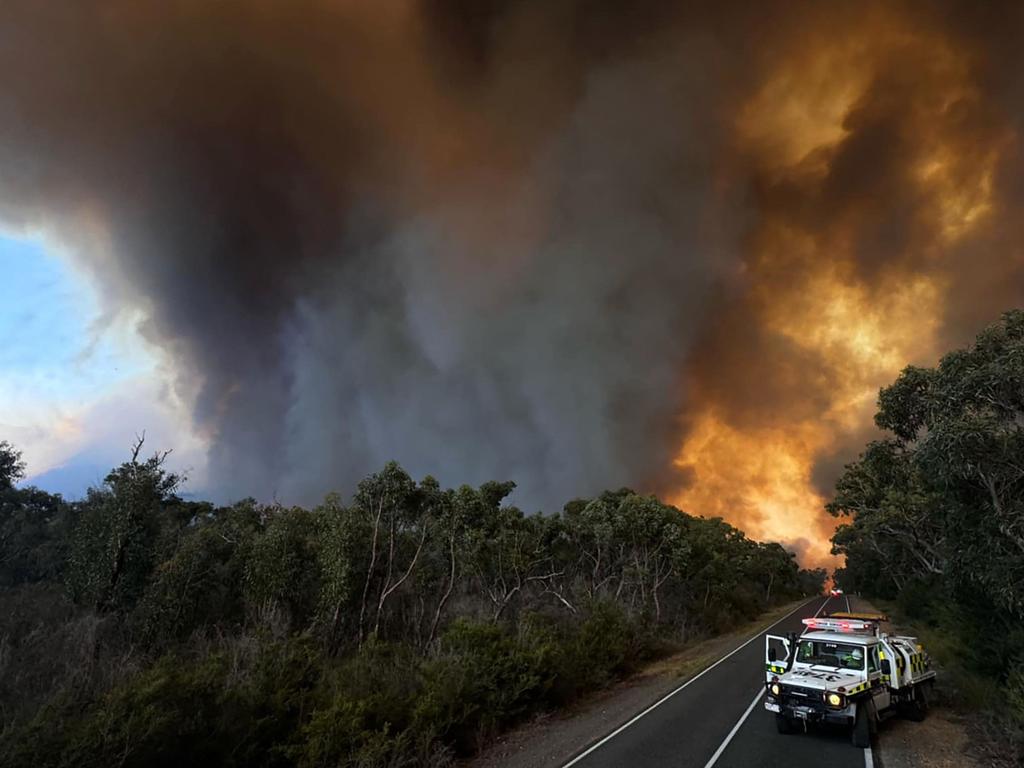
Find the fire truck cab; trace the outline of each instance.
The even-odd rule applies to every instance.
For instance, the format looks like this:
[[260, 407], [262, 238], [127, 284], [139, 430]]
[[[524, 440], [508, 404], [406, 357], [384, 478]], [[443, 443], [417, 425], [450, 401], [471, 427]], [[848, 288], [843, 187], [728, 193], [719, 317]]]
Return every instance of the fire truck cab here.
[[801, 635], [767, 635], [766, 640], [766, 687], [765, 708], [776, 715], [777, 730], [783, 734], [805, 729], [808, 723], [823, 722], [849, 727], [853, 746], [869, 747], [871, 736], [880, 720], [901, 712], [915, 720], [924, 719], [935, 675], [929, 656], [914, 637], [888, 635], [879, 626], [888, 619], [881, 614], [861, 613], [835, 613], [821, 618], [804, 619], [805, 629]]

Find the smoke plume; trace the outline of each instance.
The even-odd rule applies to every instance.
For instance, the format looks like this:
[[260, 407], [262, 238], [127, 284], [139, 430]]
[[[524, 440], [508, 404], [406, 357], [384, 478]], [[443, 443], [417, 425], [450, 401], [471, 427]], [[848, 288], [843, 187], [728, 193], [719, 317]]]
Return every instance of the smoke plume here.
[[791, 541], [809, 563], [825, 556], [824, 487], [867, 436], [876, 391], [909, 362], [927, 362], [1021, 299], [1020, 67], [1021, 11], [1010, 4], [717, 4], [715, 13], [688, 11], [685, 4], [487, 0], [156, 2], [51, 3], [11, 0], [0, 11], [0, 219], [8, 226], [53, 231], [96, 276], [110, 311], [140, 313], [143, 333], [171, 361], [175, 394], [191, 404], [195, 430], [208, 440], [210, 480], [222, 496], [252, 495], [308, 502], [330, 489], [345, 489], [390, 458], [449, 483], [515, 478], [522, 506], [552, 509], [571, 497], [625, 484], [666, 494], [693, 513], [723, 516], [754, 534]]

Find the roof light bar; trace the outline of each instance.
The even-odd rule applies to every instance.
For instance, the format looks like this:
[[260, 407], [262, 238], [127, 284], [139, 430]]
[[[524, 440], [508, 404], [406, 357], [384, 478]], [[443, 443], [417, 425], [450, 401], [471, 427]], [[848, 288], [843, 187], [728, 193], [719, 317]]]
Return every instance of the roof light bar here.
[[818, 629], [842, 632], [855, 632], [874, 631], [875, 627], [874, 623], [863, 621], [842, 620], [827, 618], [808, 618], [801, 621], [810, 629]]
[[832, 612], [824, 615], [823, 618], [843, 619], [867, 621], [888, 621], [888, 616], [879, 612], [874, 612], [863, 611], [859, 612]]

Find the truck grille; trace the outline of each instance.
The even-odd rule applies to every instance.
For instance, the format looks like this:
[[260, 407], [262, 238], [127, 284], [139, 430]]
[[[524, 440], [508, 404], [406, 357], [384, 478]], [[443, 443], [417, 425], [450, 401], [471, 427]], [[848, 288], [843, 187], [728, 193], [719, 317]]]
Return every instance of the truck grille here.
[[825, 709], [820, 692], [816, 690], [787, 686], [783, 686], [781, 692], [780, 698], [782, 704], [790, 706], [800, 706], [823, 710]]

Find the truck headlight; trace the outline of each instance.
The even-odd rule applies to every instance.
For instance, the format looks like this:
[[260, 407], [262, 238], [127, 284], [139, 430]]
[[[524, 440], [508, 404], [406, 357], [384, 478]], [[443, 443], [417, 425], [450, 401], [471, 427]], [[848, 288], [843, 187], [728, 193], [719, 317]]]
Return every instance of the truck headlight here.
[[827, 703], [831, 706], [836, 707], [840, 707], [843, 702], [843, 697], [839, 694], [835, 693], [831, 693], [827, 695]]
[[781, 691], [780, 687], [777, 683], [773, 683], [770, 688], [771, 692], [774, 696], [779, 696]]

